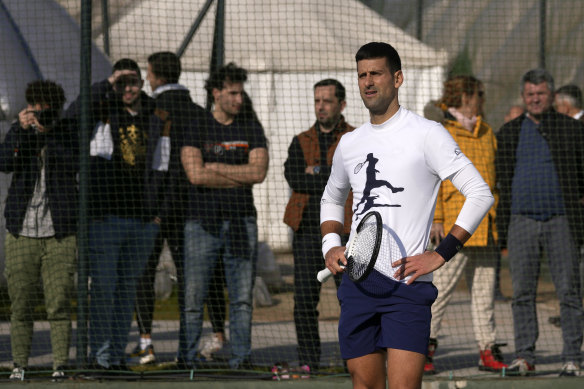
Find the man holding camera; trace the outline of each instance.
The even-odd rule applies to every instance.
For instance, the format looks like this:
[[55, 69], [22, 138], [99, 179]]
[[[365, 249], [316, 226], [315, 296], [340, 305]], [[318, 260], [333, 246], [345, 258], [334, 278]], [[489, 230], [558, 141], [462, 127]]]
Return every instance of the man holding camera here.
[[28, 106], [20, 112], [0, 148], [0, 171], [12, 174], [11, 184], [6, 202], [5, 213], [7, 232], [5, 248], [6, 252], [6, 264], [5, 273], [11, 304], [11, 343], [14, 366], [10, 379], [23, 380], [32, 345], [34, 307], [43, 303], [37, 300], [37, 285], [42, 284], [46, 312], [49, 323], [53, 358], [53, 377], [62, 379], [67, 362], [71, 335], [71, 303], [76, 265], [77, 184], [78, 148], [77, 132], [71, 122], [60, 118], [65, 99], [64, 91], [61, 86], [51, 81], [35, 81], [27, 85], [25, 96]]

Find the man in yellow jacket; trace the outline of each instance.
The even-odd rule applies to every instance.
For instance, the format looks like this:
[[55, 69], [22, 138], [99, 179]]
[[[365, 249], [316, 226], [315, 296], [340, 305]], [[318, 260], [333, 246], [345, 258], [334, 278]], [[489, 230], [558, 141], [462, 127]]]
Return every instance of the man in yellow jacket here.
[[[425, 367], [425, 374], [435, 374], [436, 370], [433, 363], [433, 357], [437, 347], [437, 338], [445, 310], [464, 271], [471, 296], [471, 313], [475, 338], [478, 344], [480, 353], [479, 370], [498, 371], [508, 366], [503, 363], [496, 339], [496, 333], [494, 315], [494, 296], [497, 258], [499, 254], [496, 243], [497, 237], [495, 222], [496, 202], [472, 236], [461, 251], [456, 255], [456, 259], [447, 263], [435, 272], [433, 281], [439, 292], [437, 300], [433, 303], [430, 340], [427, 361]], [[445, 83], [443, 96], [439, 105], [443, 118], [442, 123], [457, 142], [461, 150], [473, 163], [489, 186], [497, 201], [498, 197], [495, 188], [495, 167], [496, 139], [491, 127], [480, 116], [484, 99], [484, 88], [481, 82], [472, 76], [456, 76]], [[439, 193], [431, 233], [431, 240], [436, 246], [454, 224], [466, 198], [448, 181], [443, 181]]]

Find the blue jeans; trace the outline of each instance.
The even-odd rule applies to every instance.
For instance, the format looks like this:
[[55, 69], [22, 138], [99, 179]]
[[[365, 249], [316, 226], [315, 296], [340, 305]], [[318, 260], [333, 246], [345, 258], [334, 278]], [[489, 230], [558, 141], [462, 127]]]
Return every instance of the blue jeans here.
[[509, 226], [508, 245], [513, 292], [512, 310], [514, 323], [516, 355], [531, 364], [535, 363], [535, 345], [539, 334], [536, 310], [537, 283], [540, 270], [541, 246], [545, 250], [553, 283], [559, 300], [563, 343], [562, 360], [579, 363], [581, 359], [581, 348], [583, 340], [583, 324], [584, 316], [582, 302], [579, 296], [579, 255], [570, 231], [567, 216], [558, 216], [544, 222], [534, 220], [524, 216], [512, 215]]
[[134, 308], [137, 281], [141, 277], [146, 263], [153, 249], [155, 239], [159, 231], [159, 224], [147, 223], [137, 219], [108, 216], [103, 220], [92, 222], [89, 227], [89, 256], [91, 281], [90, 290], [91, 299], [89, 312], [90, 326], [89, 331], [90, 359], [105, 367], [122, 364], [125, 360], [125, 354]]
[[245, 241], [240, 241], [235, 233], [233, 220], [222, 220], [210, 230], [204, 228], [201, 220], [188, 220], [185, 226], [184, 278], [185, 282], [184, 302], [184, 319], [186, 330], [186, 350], [179, 350], [179, 357], [191, 366], [196, 356], [197, 346], [201, 335], [204, 315], [204, 306], [215, 265], [222, 254], [229, 299], [229, 330], [232, 349], [232, 356], [229, 362], [231, 368], [237, 368], [249, 359], [251, 352], [252, 293], [255, 276], [255, 265], [257, 261], [257, 226], [255, 217], [245, 217], [237, 221], [243, 223], [244, 233]]

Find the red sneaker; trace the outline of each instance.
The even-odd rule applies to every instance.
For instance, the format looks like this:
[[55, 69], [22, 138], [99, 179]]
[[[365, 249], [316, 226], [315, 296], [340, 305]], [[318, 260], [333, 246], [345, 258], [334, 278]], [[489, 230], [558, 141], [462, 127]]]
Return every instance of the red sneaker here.
[[429, 340], [427, 356], [426, 357], [426, 361], [424, 367], [424, 374], [427, 375], [433, 375], [437, 373], [433, 363], [433, 358], [437, 348], [438, 343], [436, 338], [430, 338]]
[[427, 357], [424, 367], [424, 375], [433, 375], [437, 374], [437, 371], [436, 371], [432, 361], [430, 361]]
[[480, 357], [478, 366], [480, 371], [493, 371], [497, 372], [502, 370], [504, 368], [508, 368], [508, 365], [503, 362], [502, 355], [496, 344], [484, 350], [480, 350]]

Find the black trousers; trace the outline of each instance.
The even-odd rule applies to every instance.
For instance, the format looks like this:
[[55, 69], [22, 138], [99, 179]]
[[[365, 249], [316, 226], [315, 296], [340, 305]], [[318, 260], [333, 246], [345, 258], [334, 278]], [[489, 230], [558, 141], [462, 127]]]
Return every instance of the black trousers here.
[[[308, 364], [313, 371], [318, 370], [321, 354], [321, 343], [319, 333], [318, 311], [317, 307], [320, 298], [321, 284], [316, 277], [317, 273], [324, 268], [324, 261], [321, 246], [321, 236], [319, 228], [306, 228], [301, 228], [294, 233], [292, 246], [294, 259], [294, 318], [298, 345], [297, 349], [300, 366]], [[341, 276], [336, 276], [335, 281], [337, 288], [340, 284]], [[343, 245], [346, 241], [346, 237], [343, 237]]]
[[160, 256], [164, 246], [164, 240], [166, 240], [170, 250], [172, 258], [177, 270], [179, 307], [182, 307], [182, 291], [183, 275], [182, 271], [183, 257], [183, 237], [184, 235], [182, 223], [176, 222], [173, 223], [170, 222], [161, 224], [161, 229], [156, 239], [154, 248], [151, 255], [148, 260], [143, 274], [137, 284], [136, 295], [135, 313], [140, 335], [152, 334], [152, 325], [155, 302], [155, 293], [154, 286], [156, 271]]

